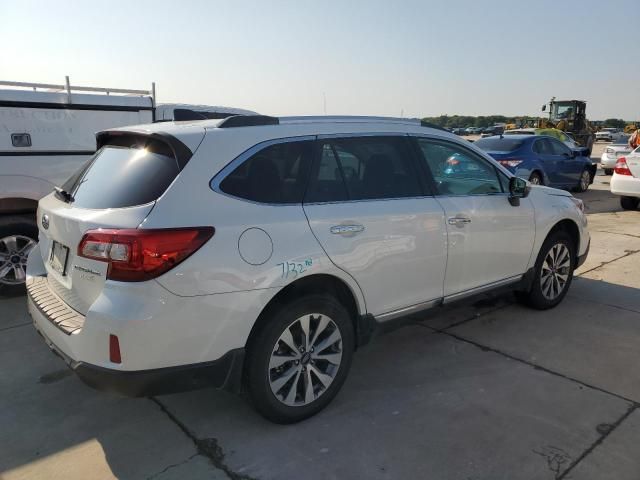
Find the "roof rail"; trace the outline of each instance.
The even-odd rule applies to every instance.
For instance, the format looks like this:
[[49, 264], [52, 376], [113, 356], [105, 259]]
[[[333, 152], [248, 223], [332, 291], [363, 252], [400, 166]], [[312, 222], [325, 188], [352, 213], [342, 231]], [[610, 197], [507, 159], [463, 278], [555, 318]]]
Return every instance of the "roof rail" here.
[[67, 91], [69, 103], [71, 103], [71, 92], [90, 92], [105, 93], [108, 95], [112, 93], [117, 94], [143, 96], [151, 96], [154, 107], [155, 105], [155, 82], [152, 82], [151, 90], [140, 90], [113, 88], [99, 87], [74, 86], [70, 84], [69, 76], [65, 76], [65, 84], [61, 85], [57, 84], [51, 84], [24, 82], [0, 81], [0, 86], [27, 88], [32, 88], [35, 92], [38, 88], [43, 89]]
[[367, 116], [333, 115], [332, 116], [324, 115], [322, 116], [296, 116], [280, 117], [280, 121], [284, 123], [311, 122], [328, 122], [375, 123], [386, 122], [419, 125], [421, 120], [416, 119], [391, 117], [375, 116]]
[[245, 127], [252, 126], [277, 125], [280, 123], [279, 119], [276, 117], [261, 115], [233, 115], [235, 116], [230, 116], [220, 122], [217, 126], [219, 128]]

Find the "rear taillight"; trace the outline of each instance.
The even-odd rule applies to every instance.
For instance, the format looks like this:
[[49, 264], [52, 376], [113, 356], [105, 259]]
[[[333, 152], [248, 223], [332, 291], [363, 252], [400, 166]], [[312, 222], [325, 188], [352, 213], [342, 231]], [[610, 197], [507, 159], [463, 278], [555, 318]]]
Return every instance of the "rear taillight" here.
[[510, 168], [514, 168], [516, 167], [523, 162], [523, 160], [515, 159], [501, 159], [503, 160], [499, 160], [499, 163], [504, 166]]
[[121, 363], [121, 355], [118, 336], [111, 334], [109, 337], [109, 351], [110, 361], [114, 363]]
[[107, 279], [122, 281], [142, 281], [154, 278], [168, 271], [191, 255], [213, 236], [215, 229], [211, 227], [195, 227], [193, 228], [159, 229], [125, 229], [121, 230], [111, 229], [90, 230], [85, 233], [78, 247], [78, 256], [108, 263]]
[[623, 175], [632, 176], [632, 174], [626, 162], [626, 158], [624, 157], [619, 157], [615, 165], [614, 172], [619, 175]]

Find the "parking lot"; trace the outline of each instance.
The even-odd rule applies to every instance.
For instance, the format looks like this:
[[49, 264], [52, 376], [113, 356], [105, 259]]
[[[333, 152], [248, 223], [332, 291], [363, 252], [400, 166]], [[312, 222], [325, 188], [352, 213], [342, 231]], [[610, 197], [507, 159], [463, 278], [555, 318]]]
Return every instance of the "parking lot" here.
[[[536, 311], [517, 305], [509, 292], [481, 296], [450, 307], [441, 308], [389, 334], [379, 336], [356, 354], [349, 378], [335, 401], [319, 415], [296, 425], [280, 426], [265, 421], [242, 399], [228, 393], [206, 390], [151, 398], [131, 399], [94, 391], [80, 382], [48, 348], [31, 325], [24, 295], [0, 298], [0, 478], [6, 480], [30, 478], [55, 479], [117, 478], [154, 479], [309, 479], [348, 478], [387, 479], [635, 479], [640, 478], [640, 381], [637, 371], [640, 360], [640, 211], [623, 211], [608, 190], [610, 178], [599, 173], [589, 191], [577, 195], [585, 201], [592, 238], [589, 259], [579, 270], [566, 300], [552, 311]], [[605, 145], [597, 143], [592, 156], [599, 157]]]

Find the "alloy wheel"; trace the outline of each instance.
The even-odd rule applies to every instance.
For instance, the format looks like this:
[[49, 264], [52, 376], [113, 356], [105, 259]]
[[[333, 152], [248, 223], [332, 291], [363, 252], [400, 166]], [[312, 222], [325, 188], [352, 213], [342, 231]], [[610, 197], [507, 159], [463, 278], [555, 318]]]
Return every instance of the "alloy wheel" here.
[[569, 279], [571, 264], [570, 252], [567, 246], [563, 243], [557, 243], [548, 252], [542, 264], [542, 270], [540, 278], [541, 290], [544, 297], [548, 300], [555, 300], [564, 290]]
[[590, 174], [589, 172], [585, 170], [582, 174], [580, 180], [580, 189], [585, 192], [588, 188], [590, 183]]
[[277, 340], [270, 358], [268, 370], [268, 379], [272, 392], [279, 401], [289, 406], [302, 406], [310, 404], [327, 391], [338, 372], [342, 359], [342, 336], [335, 322], [328, 316], [318, 313], [311, 313], [298, 318], [287, 327]]
[[10, 235], [0, 239], [0, 284], [11, 285], [18, 285], [24, 283], [26, 279], [26, 274], [27, 260], [29, 253], [37, 243], [34, 240], [26, 236], [20, 235]]
[[530, 183], [535, 185], [539, 185], [541, 184], [541, 180], [539, 176], [534, 174], [535, 175], [532, 175], [530, 179], [529, 178]]

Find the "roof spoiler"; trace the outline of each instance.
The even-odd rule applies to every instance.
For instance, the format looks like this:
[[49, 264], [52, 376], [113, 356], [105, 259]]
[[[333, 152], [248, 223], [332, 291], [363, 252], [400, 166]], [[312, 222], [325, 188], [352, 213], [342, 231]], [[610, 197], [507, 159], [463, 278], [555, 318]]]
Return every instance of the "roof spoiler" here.
[[252, 126], [279, 125], [279, 118], [263, 115], [236, 115], [228, 117], [218, 124], [218, 128], [247, 127]]
[[125, 137], [129, 137], [132, 140], [137, 140], [145, 143], [151, 140], [156, 140], [168, 146], [172, 151], [181, 171], [194, 153], [182, 142], [170, 134], [163, 132], [157, 132], [149, 133], [136, 131], [116, 130], [110, 130], [96, 133], [96, 145], [98, 150], [104, 146], [115, 143], [119, 140], [125, 140]]

